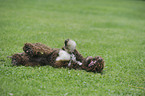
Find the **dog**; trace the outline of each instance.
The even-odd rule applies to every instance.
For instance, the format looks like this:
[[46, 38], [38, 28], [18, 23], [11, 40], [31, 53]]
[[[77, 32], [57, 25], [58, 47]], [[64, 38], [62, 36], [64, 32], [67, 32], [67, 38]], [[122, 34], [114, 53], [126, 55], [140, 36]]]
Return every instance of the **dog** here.
[[86, 70], [88, 72], [101, 73], [103, 71], [104, 67], [104, 61], [102, 57], [98, 56], [95, 57], [89, 56], [85, 58], [80, 54], [76, 48], [76, 42], [72, 40], [68, 39], [64, 41], [64, 47], [63, 47], [60, 49], [55, 48], [51, 48], [43, 44], [39, 43], [25, 43], [23, 49], [24, 52], [23, 53], [19, 53], [12, 55], [11, 60], [12, 58], [12, 65], [16, 65], [17, 66], [21, 65], [26, 66], [43, 66], [48, 65], [57, 68], [61, 68], [61, 67], [65, 68], [74, 69]]

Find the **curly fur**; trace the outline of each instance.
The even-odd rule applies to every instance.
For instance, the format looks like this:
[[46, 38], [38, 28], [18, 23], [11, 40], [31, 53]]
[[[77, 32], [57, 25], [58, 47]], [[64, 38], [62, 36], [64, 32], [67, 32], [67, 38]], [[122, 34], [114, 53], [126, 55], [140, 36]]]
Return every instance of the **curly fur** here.
[[[99, 56], [92, 58], [94, 57], [89, 57], [85, 58], [77, 51], [75, 47], [76, 47], [76, 43], [73, 41], [69, 41], [69, 39], [68, 39], [66, 40], [65, 41], [65, 46], [61, 49], [54, 49], [47, 46], [43, 44], [39, 43], [25, 43], [24, 47], [23, 48], [24, 52], [22, 53], [14, 54], [12, 57], [12, 64], [15, 65], [20, 66], [18, 65], [29, 66], [40, 66], [49, 65], [53, 67], [58, 68], [62, 67], [72, 69], [80, 69], [85, 70], [89, 72], [96, 72], [101, 73], [104, 67], [104, 59]], [[71, 46], [72, 48], [69, 47]], [[70, 49], [72, 50], [67, 50]], [[68, 64], [71, 63], [70, 65]]]

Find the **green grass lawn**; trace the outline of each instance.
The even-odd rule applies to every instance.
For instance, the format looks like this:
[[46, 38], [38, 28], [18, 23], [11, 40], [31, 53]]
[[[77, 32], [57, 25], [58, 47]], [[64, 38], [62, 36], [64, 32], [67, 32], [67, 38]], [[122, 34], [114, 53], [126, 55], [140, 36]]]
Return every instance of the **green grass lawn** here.
[[[7, 96], [11, 95], [16, 96], [46, 96], [50, 95], [55, 96], [105, 96], [112, 95], [110, 96], [123, 95], [134, 95], [141, 96], [145, 95], [145, 1], [141, 0], [0, 0], [0, 96]], [[77, 44], [77, 48], [84, 57], [89, 56], [102, 56], [105, 61], [105, 68], [103, 74], [104, 75], [91, 73], [81, 70], [72, 70], [61, 68], [62, 69], [53, 68], [49, 66], [35, 67], [26, 67], [22, 66], [16, 67], [11, 66], [11, 60], [6, 57], [16, 53], [23, 52], [22, 48], [25, 42], [29, 42], [33, 43], [40, 42], [49, 46], [53, 48], [62, 48], [64, 40], [69, 38], [75, 40]]]

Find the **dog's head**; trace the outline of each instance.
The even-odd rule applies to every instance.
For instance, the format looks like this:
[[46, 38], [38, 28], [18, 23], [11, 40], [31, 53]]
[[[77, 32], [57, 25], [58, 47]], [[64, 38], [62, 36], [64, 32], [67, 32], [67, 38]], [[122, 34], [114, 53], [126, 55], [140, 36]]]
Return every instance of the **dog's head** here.
[[93, 72], [101, 73], [103, 71], [104, 67], [104, 62], [103, 58], [99, 56], [95, 57], [90, 56], [86, 58], [83, 60], [83, 65], [85, 69], [85, 70]]

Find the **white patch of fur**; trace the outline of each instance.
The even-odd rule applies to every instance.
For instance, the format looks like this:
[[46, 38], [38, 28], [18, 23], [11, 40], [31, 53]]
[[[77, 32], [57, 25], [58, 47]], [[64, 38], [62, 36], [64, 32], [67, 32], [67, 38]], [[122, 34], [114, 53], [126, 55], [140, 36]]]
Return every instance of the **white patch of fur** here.
[[76, 61], [76, 58], [74, 54], [71, 54], [71, 57], [72, 61]]
[[72, 40], [69, 40], [67, 44], [68, 48], [69, 53], [70, 52], [73, 52], [76, 48], [76, 42]]
[[63, 50], [60, 50], [59, 53], [59, 55], [56, 59], [56, 61], [69, 61], [70, 59], [70, 54]]
[[71, 60], [68, 65], [69, 67], [71, 65], [71, 61], [72, 61], [80, 65], [81, 67], [82, 63], [81, 62], [76, 60], [76, 58], [74, 54], [72, 54], [70, 55], [71, 59]]
[[82, 63], [79, 61], [77, 61], [77, 65], [78, 63], [81, 67]]

